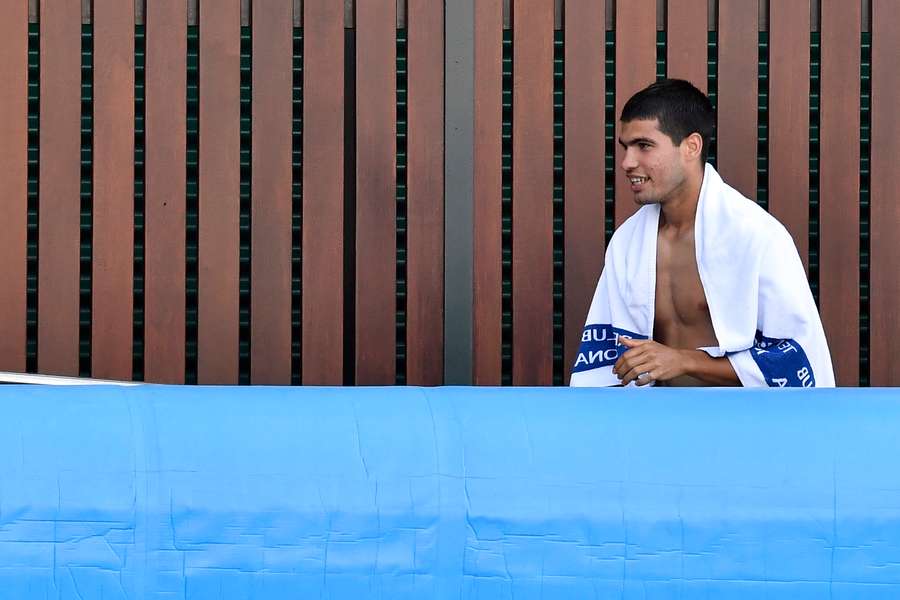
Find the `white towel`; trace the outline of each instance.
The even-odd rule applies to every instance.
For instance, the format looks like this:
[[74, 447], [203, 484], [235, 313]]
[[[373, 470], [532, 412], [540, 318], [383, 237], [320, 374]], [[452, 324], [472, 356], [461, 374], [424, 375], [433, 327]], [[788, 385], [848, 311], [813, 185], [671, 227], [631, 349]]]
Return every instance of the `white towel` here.
[[[727, 356], [743, 386], [802, 387], [834, 387], [834, 374], [823, 328], [797, 250], [789, 233], [774, 217], [722, 181], [716, 170], [706, 164], [695, 222], [696, 259], [718, 344], [718, 348], [701, 348], [713, 357]], [[570, 382], [571, 386], [606, 386], [620, 383], [611, 370], [624, 346], [617, 343], [618, 336], [652, 340], [655, 307], [656, 255], [660, 205], [644, 205], [617, 229], [608, 247], [604, 267], [592, 301]]]

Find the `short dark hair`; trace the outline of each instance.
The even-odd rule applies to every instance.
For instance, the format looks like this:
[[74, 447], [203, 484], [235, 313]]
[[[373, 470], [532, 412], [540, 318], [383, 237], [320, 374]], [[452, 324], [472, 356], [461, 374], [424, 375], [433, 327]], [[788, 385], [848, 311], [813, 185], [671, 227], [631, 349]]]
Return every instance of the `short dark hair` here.
[[711, 137], [715, 127], [715, 115], [709, 98], [702, 92], [689, 82], [681, 79], [663, 79], [652, 84], [633, 95], [622, 108], [621, 122], [657, 119], [660, 131], [667, 135], [677, 146], [691, 133], [699, 133], [703, 143], [701, 155], [702, 161], [706, 162]]

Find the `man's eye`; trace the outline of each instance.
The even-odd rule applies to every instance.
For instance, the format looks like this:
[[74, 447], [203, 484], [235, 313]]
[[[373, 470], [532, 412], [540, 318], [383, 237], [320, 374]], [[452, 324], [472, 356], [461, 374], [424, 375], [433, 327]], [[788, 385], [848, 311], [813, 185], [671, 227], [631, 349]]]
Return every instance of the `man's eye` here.
[[639, 143], [638, 146], [641, 150], [646, 150], [650, 148], [651, 146], [650, 144], [646, 143]]

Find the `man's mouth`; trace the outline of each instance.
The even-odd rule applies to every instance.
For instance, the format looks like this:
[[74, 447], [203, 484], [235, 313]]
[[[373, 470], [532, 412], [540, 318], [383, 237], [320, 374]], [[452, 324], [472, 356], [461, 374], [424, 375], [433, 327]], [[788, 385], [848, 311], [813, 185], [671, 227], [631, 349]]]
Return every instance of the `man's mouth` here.
[[628, 178], [631, 185], [633, 191], [637, 191], [642, 185], [648, 181], [648, 177], [634, 176], [629, 176]]

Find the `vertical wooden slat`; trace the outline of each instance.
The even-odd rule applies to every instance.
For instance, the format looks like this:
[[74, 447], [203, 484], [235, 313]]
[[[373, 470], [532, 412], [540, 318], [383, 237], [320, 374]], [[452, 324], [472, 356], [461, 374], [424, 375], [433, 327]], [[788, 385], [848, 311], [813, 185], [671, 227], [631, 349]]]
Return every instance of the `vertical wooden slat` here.
[[800, 0], [791, 2], [773, 2], [770, 8], [769, 59], [769, 211], [790, 230], [805, 267], [808, 269], [809, 197], [809, 80], [810, 15], [809, 0]]
[[26, 341], [26, 255], [27, 229], [27, 171], [28, 19], [28, 5], [22, 2], [6, 3], [0, 25], [0, 92], [0, 161], [0, 219], [4, 227], [0, 240], [0, 276], [4, 284], [0, 287], [0, 371], [24, 372], [26, 367], [25, 357]]
[[125, 380], [132, 377], [134, 202], [134, 3], [117, 0], [94, 0], [94, 126], [92, 312], [92, 377]]
[[719, 32], [718, 91], [717, 164], [718, 170], [726, 182], [749, 198], [756, 199], [757, 175], [758, 39], [759, 10], [757, 1], [739, 0], [719, 0]]
[[79, 0], [68, 0], [64, 2], [43, 2], [41, 8], [40, 59], [41, 63], [40, 102], [38, 333], [38, 369], [42, 374], [78, 375], [79, 307], [80, 180], [80, 64], [81, 6]]
[[842, 0], [822, 0], [822, 11], [820, 189], [820, 308], [834, 363], [837, 383], [843, 386], [857, 385], [859, 373], [859, 206], [860, 66], [860, 3]]
[[145, 281], [145, 379], [150, 382], [169, 383], [183, 383], [185, 372], [185, 309], [186, 145], [186, 86], [187, 16], [185, 2], [148, 2], [146, 10], [146, 122]]
[[393, 384], [395, 380], [396, 306], [395, 298], [396, 212], [396, 43], [395, 38], [396, 0], [372, 0], [357, 4], [357, 59], [356, 66], [357, 98], [357, 148], [356, 298], [356, 383], [361, 384]]
[[[617, 0], [615, 29], [616, 33], [616, 89], [615, 93], [616, 113], [616, 136], [621, 132], [620, 118], [623, 106], [632, 95], [655, 81], [656, 65], [656, 0]], [[621, 146], [617, 143], [615, 165], [615, 221], [617, 226], [636, 211], [634, 196], [621, 169], [621, 164], [624, 157]]]
[[501, 253], [502, 248], [501, 227], [502, 84], [502, 52], [503, 0], [479, 0], [474, 7], [474, 133], [473, 192], [474, 214], [473, 373], [473, 382], [477, 385], [501, 385], [501, 329], [502, 317], [501, 284], [502, 280]]
[[291, 269], [292, 161], [292, 41], [291, 0], [257, 0], [253, 5], [252, 142], [251, 293], [251, 381], [255, 384], [291, 384]]
[[900, 153], [900, 118], [896, 109], [900, 96], [900, 72], [897, 67], [897, 59], [900, 55], [900, 16], [893, 0], [872, 0], [872, 90], [870, 214], [870, 383], [874, 386], [900, 386], [900, 368], [896, 359], [900, 354], [900, 311], [897, 304], [900, 293], [900, 205], [896, 194], [900, 188], [900, 170], [898, 164]]
[[410, 0], [408, 8], [408, 55], [407, 204], [407, 382], [412, 385], [440, 385], [443, 380], [443, 336], [444, 168], [443, 86], [444, 74], [444, 17], [442, 4], [427, 0]]
[[565, 7], [566, 22], [565, 27], [565, 200], [564, 347], [565, 367], [567, 371], [573, 365], [580, 342], [581, 332], [597, 280], [603, 267], [604, 257], [605, 181], [604, 170], [605, 156], [604, 125], [605, 81], [604, 76], [605, 2], [594, 0], [567, 0]]
[[344, 151], [344, 6], [331, 0], [304, 0], [303, 163], [302, 292], [302, 375], [304, 384], [325, 385], [340, 385], [343, 379], [343, 316], [344, 294], [343, 283], [344, 189], [343, 185]]
[[688, 80], [705, 94], [707, 90], [707, 48], [708, 0], [668, 0], [667, 21], [667, 77]]
[[238, 383], [239, 258], [240, 172], [240, 0], [217, 1], [203, 0], [200, 7], [199, 106], [199, 227], [198, 268], [198, 384], [233, 384]]
[[515, 0], [513, 10], [514, 65], [513, 70], [513, 250], [513, 384], [518, 385], [552, 385], [553, 247], [552, 231], [553, 165], [553, 5], [549, 2], [530, 2], [526, 0]]

